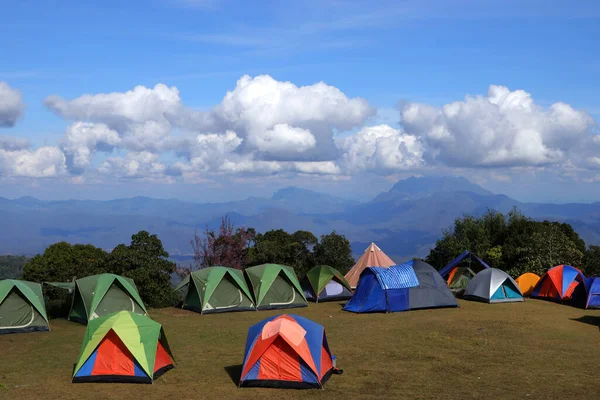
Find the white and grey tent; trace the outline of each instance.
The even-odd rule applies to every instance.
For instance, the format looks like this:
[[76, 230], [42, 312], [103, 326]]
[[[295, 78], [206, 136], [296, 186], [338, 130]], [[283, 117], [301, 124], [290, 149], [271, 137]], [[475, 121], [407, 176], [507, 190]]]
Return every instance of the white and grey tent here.
[[489, 268], [481, 271], [474, 276], [469, 283], [464, 293], [464, 298], [491, 303], [516, 302], [522, 302], [523, 298], [522, 293], [517, 283], [505, 272], [501, 270], [493, 268]]

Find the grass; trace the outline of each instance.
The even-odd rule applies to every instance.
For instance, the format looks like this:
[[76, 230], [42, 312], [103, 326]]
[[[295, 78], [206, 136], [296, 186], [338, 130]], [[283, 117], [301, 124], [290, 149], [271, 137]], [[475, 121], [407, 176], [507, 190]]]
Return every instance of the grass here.
[[8, 390], [0, 390], [0, 398], [29, 399], [37, 398], [88, 399], [140, 398], [145, 399], [223, 399], [276, 397], [285, 399], [376, 398], [423, 399], [562, 399], [566, 398], [597, 399], [600, 376], [600, 311], [579, 309], [537, 300], [529, 300], [524, 303], [490, 305], [462, 300], [460, 309], [425, 310], [391, 314], [353, 314], [341, 311], [340, 303], [311, 304], [308, 308], [290, 310], [325, 326], [330, 346], [345, 374], [332, 376], [323, 390], [289, 390], [238, 388], [234, 382], [238, 378], [248, 326], [278, 312], [268, 311], [204, 315], [177, 309], [151, 310], [151, 317], [163, 324], [176, 360], [176, 368], [163, 375], [152, 385], [118, 384], [70, 384], [71, 373], [79, 351], [85, 327], [65, 320], [51, 320], [51, 332], [0, 335], [0, 382]]

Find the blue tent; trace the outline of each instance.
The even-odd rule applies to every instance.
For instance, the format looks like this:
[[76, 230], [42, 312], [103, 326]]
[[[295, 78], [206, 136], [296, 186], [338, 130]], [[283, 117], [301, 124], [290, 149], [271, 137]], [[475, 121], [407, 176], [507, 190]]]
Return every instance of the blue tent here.
[[585, 286], [587, 290], [587, 295], [586, 308], [600, 308], [600, 278], [596, 277], [585, 278]]
[[[491, 268], [487, 263], [469, 251], [465, 251], [438, 272], [446, 281], [448, 286], [453, 290], [461, 291], [465, 289], [472, 278], [480, 271]], [[470, 261], [474, 260], [476, 263], [462, 264], [465, 260]]]
[[468, 258], [474, 259], [479, 262], [482, 267], [487, 268], [491, 268], [487, 263], [478, 257], [474, 254], [467, 250], [466, 250], [453, 260], [447, 265], [439, 271], [440, 275], [445, 279], [451, 271], [463, 261]]
[[413, 261], [388, 268], [373, 267], [364, 269], [354, 294], [344, 307], [344, 310], [358, 313], [377, 312], [395, 312], [425, 308], [448, 307], [458, 307], [458, 303], [437, 271], [430, 265], [422, 261]]

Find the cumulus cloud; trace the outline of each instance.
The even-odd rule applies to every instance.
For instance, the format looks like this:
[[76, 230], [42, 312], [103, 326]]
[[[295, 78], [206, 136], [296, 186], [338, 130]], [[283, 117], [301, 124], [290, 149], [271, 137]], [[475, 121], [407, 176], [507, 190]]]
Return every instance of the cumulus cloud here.
[[[375, 113], [365, 99], [349, 97], [339, 89], [321, 82], [301, 87], [263, 75], [257, 77], [243, 76], [218, 104], [206, 111], [196, 110], [183, 105], [177, 88], [159, 84], [151, 88], [139, 86], [127, 92], [84, 95], [70, 100], [57, 96], [46, 97], [45, 105], [59, 116], [74, 122], [68, 127], [59, 149], [63, 151], [64, 164], [72, 174], [80, 174], [92, 168], [95, 153], [114, 151], [123, 156], [107, 158], [97, 169], [98, 173], [123, 179], [169, 180], [178, 177], [185, 180], [199, 181], [225, 175], [326, 175], [344, 177], [363, 172], [370, 172], [384, 175], [435, 167], [461, 168], [535, 166], [578, 164], [585, 168], [599, 168], [600, 139], [590, 134], [595, 123], [589, 115], [561, 102], [545, 108], [536, 104], [528, 92], [491, 85], [486, 96], [472, 96], [440, 107], [415, 103], [405, 103], [400, 111], [402, 129], [388, 125], [364, 126]], [[7, 152], [33, 154], [26, 141], [0, 137], [0, 148]], [[62, 174], [59, 161], [56, 165], [56, 174]]]
[[4, 176], [37, 178], [48, 177], [54, 177], [65, 174], [66, 168], [66, 161], [63, 152], [57, 147], [48, 146], [46, 147], [41, 147], [35, 150], [24, 149], [12, 150], [0, 148], [0, 175]]
[[10, 127], [14, 126], [19, 118], [23, 115], [25, 107], [22, 96], [20, 91], [11, 87], [5, 81], [0, 81], [0, 127]]
[[464, 101], [453, 102], [440, 108], [422, 104], [412, 103], [405, 105], [401, 111], [402, 123], [406, 131], [422, 139], [426, 144], [428, 161], [437, 161], [450, 166], [465, 167], [491, 167], [530, 166], [554, 164], [563, 161], [569, 151], [588, 139], [590, 130], [594, 123], [593, 119], [586, 113], [575, 110], [565, 103], [556, 103], [546, 109], [535, 104], [530, 94], [522, 90], [510, 91], [507, 87], [491, 85], [486, 96], [467, 97]]
[[74, 173], [80, 173], [84, 171], [92, 161], [93, 156], [97, 150], [109, 152], [122, 141], [119, 134], [104, 124], [97, 124], [91, 123], [77, 122], [72, 124], [68, 127], [64, 138], [62, 147], [66, 157], [66, 161], [70, 171]]
[[333, 129], [343, 131], [360, 126], [375, 112], [364, 99], [356, 98], [349, 98], [339, 89], [321, 82], [311, 85], [299, 87], [290, 82], [279, 82], [266, 74], [256, 77], [244, 76], [238, 80], [235, 88], [227, 93], [221, 103], [207, 113], [198, 113], [183, 124], [192, 129], [201, 129], [205, 127], [219, 131], [231, 129], [244, 139], [245, 152], [249, 152], [254, 150], [262, 152], [264, 160], [312, 161], [317, 160], [331, 160], [335, 155], [335, 147], [333, 143]]
[[341, 163], [345, 169], [351, 172], [369, 171], [383, 174], [395, 171], [415, 169], [423, 166], [423, 147], [421, 142], [416, 136], [407, 134], [401, 130], [393, 128], [388, 125], [380, 125], [371, 127], [365, 127], [357, 133], [351, 136], [342, 138], [337, 141], [338, 146], [343, 152]]
[[30, 147], [29, 141], [27, 139], [0, 135], [0, 149], [9, 151], [13, 151], [26, 149]]
[[132, 90], [125, 92], [104, 93], [92, 95], [87, 94], [71, 100], [54, 95], [46, 98], [43, 103], [56, 114], [68, 120], [100, 123], [119, 133], [124, 147], [137, 152], [144, 151], [160, 152], [169, 146], [169, 137], [172, 127], [166, 116], [179, 113], [183, 107], [177, 88], [167, 86], [163, 84], [156, 84], [153, 89], [138, 85]]
[[124, 157], [112, 157], [103, 162], [98, 168], [99, 173], [119, 178], [130, 179], [134, 179], [163, 180], [167, 175], [167, 167], [158, 160], [159, 155], [149, 152], [130, 152]]

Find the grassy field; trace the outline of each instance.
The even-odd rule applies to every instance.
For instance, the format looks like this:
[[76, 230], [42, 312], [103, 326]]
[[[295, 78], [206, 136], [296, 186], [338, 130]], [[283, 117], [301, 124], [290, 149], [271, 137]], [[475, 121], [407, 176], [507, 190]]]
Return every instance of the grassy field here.
[[543, 301], [529, 300], [524, 303], [492, 305], [462, 301], [459, 309], [425, 310], [391, 314], [353, 314], [341, 311], [340, 303], [311, 304], [308, 308], [292, 310], [325, 326], [330, 346], [345, 374], [332, 376], [323, 390], [288, 390], [237, 388], [236, 383], [242, 360], [247, 327], [276, 312], [245, 312], [202, 316], [192, 312], [175, 309], [152, 310], [151, 316], [163, 324], [176, 360], [176, 367], [155, 381], [154, 385], [118, 384], [70, 384], [72, 369], [78, 355], [85, 327], [65, 320], [51, 320], [51, 332], [0, 336], [0, 385], [0, 399], [89, 399], [141, 398], [146, 399], [196, 399], [275, 398], [293, 399], [324, 398], [477, 399], [599, 399], [600, 363], [600, 311], [579, 309]]

